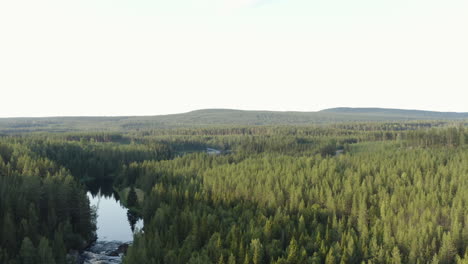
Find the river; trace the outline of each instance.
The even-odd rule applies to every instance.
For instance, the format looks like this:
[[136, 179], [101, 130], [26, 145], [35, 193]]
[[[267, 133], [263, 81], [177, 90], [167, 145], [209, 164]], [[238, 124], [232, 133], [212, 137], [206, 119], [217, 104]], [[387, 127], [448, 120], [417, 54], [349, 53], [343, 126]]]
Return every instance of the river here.
[[90, 201], [90, 205], [96, 208], [97, 212], [97, 233], [98, 241], [115, 241], [128, 242], [133, 240], [133, 235], [135, 230], [141, 230], [143, 226], [143, 221], [140, 219], [136, 219], [135, 216], [130, 213], [127, 208], [122, 205], [114, 193], [107, 196], [100, 192], [93, 196], [91, 192], [88, 192], [88, 197]]
[[89, 248], [81, 254], [82, 262], [86, 264], [98, 263], [107, 264], [116, 264], [121, 263], [122, 252], [125, 251], [127, 245], [132, 243], [134, 231], [142, 230], [143, 226], [143, 221], [133, 214], [121, 203], [117, 193], [112, 188], [112, 183], [96, 183], [88, 186], [88, 197], [91, 206], [95, 208], [97, 213], [96, 226], [97, 241]]

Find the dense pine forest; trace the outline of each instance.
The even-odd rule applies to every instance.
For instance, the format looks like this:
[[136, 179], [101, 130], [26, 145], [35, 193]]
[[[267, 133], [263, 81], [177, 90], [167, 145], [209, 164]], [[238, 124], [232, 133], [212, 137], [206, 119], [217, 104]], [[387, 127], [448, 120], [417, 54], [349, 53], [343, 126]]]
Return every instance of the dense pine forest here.
[[[87, 185], [96, 180], [109, 180], [117, 191], [129, 189], [128, 196], [121, 199], [145, 222], [144, 229], [137, 233], [123, 260], [124, 263], [172, 264], [197, 263], [229, 264], [308, 263], [429, 263], [433, 264], [468, 263], [468, 129], [463, 121], [427, 121], [353, 122], [313, 125], [216, 125], [158, 128], [134, 124], [125, 128], [82, 129], [78, 131], [25, 131], [23, 127], [8, 127], [0, 137], [0, 264], [38, 263], [43, 264], [60, 264], [73, 262], [68, 252], [85, 249], [95, 240], [96, 215], [86, 196]], [[218, 150], [214, 153], [206, 152], [207, 148]]]

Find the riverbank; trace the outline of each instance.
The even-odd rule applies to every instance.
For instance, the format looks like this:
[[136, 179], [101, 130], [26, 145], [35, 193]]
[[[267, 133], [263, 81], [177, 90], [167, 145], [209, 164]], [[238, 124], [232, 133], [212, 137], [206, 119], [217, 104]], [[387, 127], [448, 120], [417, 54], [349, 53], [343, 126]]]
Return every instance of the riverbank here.
[[79, 264], [118, 264], [122, 263], [122, 259], [128, 248], [131, 242], [112, 241], [96, 241], [93, 245], [81, 253], [77, 262]]

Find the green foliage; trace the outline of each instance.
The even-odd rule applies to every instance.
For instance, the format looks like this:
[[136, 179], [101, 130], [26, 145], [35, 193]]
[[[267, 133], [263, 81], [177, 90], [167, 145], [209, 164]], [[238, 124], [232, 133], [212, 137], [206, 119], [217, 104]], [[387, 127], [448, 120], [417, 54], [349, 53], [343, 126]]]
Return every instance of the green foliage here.
[[[393, 138], [384, 142], [375, 141], [375, 134], [352, 135], [369, 141], [350, 146], [344, 155], [320, 155], [320, 148], [309, 144], [309, 149], [295, 152], [247, 149], [227, 155], [213, 156], [202, 154], [192, 154], [170, 160], [137, 163], [131, 164], [136, 186], [146, 192], [143, 213], [145, 221], [144, 239], [135, 250], [152, 259], [153, 237], [158, 237], [159, 252], [179, 252], [178, 264], [194, 260], [194, 251], [199, 260], [205, 255], [211, 263], [226, 262], [231, 253], [236, 263], [425, 263], [434, 262], [451, 263], [464, 254], [467, 246], [468, 220], [464, 215], [468, 201], [464, 191], [468, 184], [468, 154], [465, 148], [442, 141], [438, 145], [414, 147], [407, 130], [402, 135], [378, 138]], [[435, 132], [441, 135], [453, 133], [450, 128]], [[138, 263], [128, 255], [126, 263]], [[292, 143], [290, 149], [300, 149]], [[313, 148], [314, 155], [306, 155]], [[329, 139], [323, 137], [325, 145]]]
[[36, 264], [38, 256], [37, 257], [36, 249], [31, 241], [28, 237], [25, 237], [22, 242], [20, 251], [19, 252], [20, 259], [23, 264]]
[[[83, 248], [95, 236], [94, 213], [89, 206], [83, 184], [91, 180], [111, 180], [135, 215], [128, 214], [131, 223], [141, 212], [145, 225], [143, 232], [137, 234], [124, 259], [124, 263], [229, 263], [267, 264], [272, 263], [465, 263], [468, 255], [468, 218], [465, 213], [468, 209], [468, 152], [466, 148], [466, 129], [459, 124], [446, 126], [444, 122], [366, 123], [344, 123], [318, 127], [294, 126], [265, 126], [153, 129], [135, 129], [129, 122], [125, 133], [84, 132], [57, 134], [29, 134], [0, 138], [0, 263], [66, 263], [66, 250]], [[221, 150], [220, 156], [204, 153], [207, 147]]]
[[25, 145], [17, 142], [13, 139], [0, 139], [0, 228], [1, 232], [0, 241], [0, 258], [3, 258], [2, 263], [18, 261], [26, 263], [65, 263], [65, 256], [67, 249], [75, 248], [80, 249], [94, 237], [95, 228], [92, 218], [93, 214], [82, 186], [76, 183], [67, 170], [46, 158], [38, 156]]
[[37, 251], [38, 251], [38, 264], [55, 264], [55, 262], [54, 255], [50, 246], [49, 243], [48, 239], [43, 237], [40, 240]]

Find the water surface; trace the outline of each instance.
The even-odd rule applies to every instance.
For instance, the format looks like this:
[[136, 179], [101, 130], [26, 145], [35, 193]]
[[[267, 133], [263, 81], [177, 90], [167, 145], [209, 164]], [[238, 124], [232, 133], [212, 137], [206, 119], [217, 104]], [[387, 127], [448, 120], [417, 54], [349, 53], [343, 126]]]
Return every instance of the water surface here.
[[88, 191], [87, 195], [90, 201], [90, 205], [97, 207], [97, 241], [120, 241], [124, 242], [133, 241], [133, 235], [134, 231], [143, 229], [143, 221], [133, 214], [125, 207], [120, 202], [117, 194], [104, 188], [99, 188], [97, 192]]

